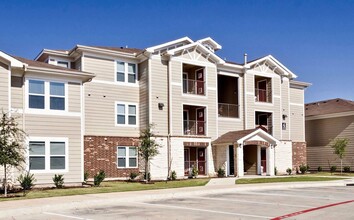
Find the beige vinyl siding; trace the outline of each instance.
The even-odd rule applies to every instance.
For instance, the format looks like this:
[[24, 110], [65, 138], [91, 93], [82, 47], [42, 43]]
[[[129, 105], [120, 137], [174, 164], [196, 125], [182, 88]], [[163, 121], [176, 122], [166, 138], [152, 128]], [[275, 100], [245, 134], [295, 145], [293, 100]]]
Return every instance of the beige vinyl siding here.
[[283, 118], [281, 120], [282, 123], [286, 123], [286, 130], [281, 130], [282, 134], [282, 140], [290, 140], [290, 126], [289, 121], [290, 117], [289, 112], [290, 108], [289, 103], [290, 100], [289, 95], [289, 79], [284, 77], [281, 86], [281, 104], [282, 102], [281, 116], [282, 117], [282, 115], [287, 115], [287, 116], [284, 121]]
[[[107, 84], [101, 83], [91, 82], [85, 84], [85, 131], [86, 131], [85, 135], [121, 136], [123, 137], [130, 136], [139, 136], [139, 132], [140, 130], [138, 126], [133, 127], [129, 126], [116, 126], [116, 116], [115, 114], [116, 102], [139, 103], [139, 87], [116, 85]], [[137, 122], [139, 122], [139, 118], [137, 118]], [[139, 110], [136, 114], [139, 115]]]
[[330, 146], [330, 140], [337, 138], [349, 138], [349, 144], [346, 149], [346, 155], [343, 160], [343, 166], [350, 166], [353, 171], [354, 165], [354, 115], [352, 116], [340, 117], [324, 119], [312, 120], [306, 121], [306, 131], [307, 153], [307, 159], [309, 166], [313, 169], [317, 169], [318, 166], [322, 166], [324, 169], [329, 170], [330, 166], [336, 165], [338, 170], [340, 170], [340, 161], [337, 156], [333, 152], [333, 150]]
[[148, 74], [149, 76], [148, 67], [148, 60], [145, 61], [139, 64], [138, 68], [139, 72], [139, 88], [140, 86], [139, 95], [139, 105], [140, 113], [139, 111], [140, 119], [140, 129], [145, 129], [149, 122], [149, 97], [148, 92], [149, 94], [148, 81]]
[[290, 88], [290, 103], [303, 104], [304, 104], [304, 90], [296, 88]]
[[23, 78], [21, 77], [12, 76], [11, 79], [11, 108], [16, 109], [23, 109], [23, 100], [24, 96], [23, 91]]
[[[152, 119], [151, 123], [153, 123], [155, 128], [159, 135], [167, 135], [168, 129], [168, 108], [167, 104], [168, 98], [168, 85], [167, 81], [168, 71], [168, 65], [167, 61], [163, 61], [152, 59], [151, 62], [151, 100], [151, 104], [150, 109], [152, 112]], [[161, 111], [158, 107], [158, 103], [163, 103], [165, 106]]]
[[80, 112], [81, 110], [81, 84], [79, 83], [68, 82], [68, 104], [68, 111], [71, 112]]
[[8, 101], [9, 95], [9, 74], [8, 69], [9, 67], [3, 63], [0, 62], [0, 102], [0, 110], [4, 110], [5, 112], [9, 111], [9, 105]]
[[111, 82], [115, 82], [115, 61], [112, 59], [106, 59], [88, 56], [83, 56], [84, 62], [84, 71], [87, 72], [95, 73], [96, 75], [94, 79], [94, 80], [98, 80]]
[[82, 65], [81, 59], [80, 58], [76, 60], [75, 63], [75, 67], [74, 68], [78, 70], [82, 70], [81, 63]]
[[[69, 163], [68, 172], [64, 173], [65, 183], [73, 182], [81, 182], [81, 176], [83, 172], [81, 168], [81, 121], [80, 117], [51, 116], [37, 115], [31, 115], [27, 114], [25, 117], [25, 131], [29, 137], [55, 137], [68, 138], [68, 156], [67, 158]], [[52, 183], [52, 178], [55, 173], [60, 173], [55, 171], [51, 173], [34, 174], [38, 184], [43, 183]]]
[[295, 105], [291, 105], [290, 103], [290, 136], [292, 141], [297, 142], [304, 142], [305, 140], [305, 130], [304, 132], [305, 127], [304, 123], [305, 123], [304, 115], [305, 115], [303, 106]]

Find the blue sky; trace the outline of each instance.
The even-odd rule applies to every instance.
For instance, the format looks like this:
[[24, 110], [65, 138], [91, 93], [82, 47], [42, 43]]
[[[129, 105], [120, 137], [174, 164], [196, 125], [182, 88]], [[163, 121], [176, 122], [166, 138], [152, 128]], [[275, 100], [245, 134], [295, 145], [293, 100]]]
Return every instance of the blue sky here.
[[144, 48], [182, 37], [187, 36], [195, 40], [209, 36], [223, 46], [222, 50], [217, 52], [219, 56], [231, 61], [242, 62], [244, 53], [248, 53], [249, 59], [271, 54], [299, 76], [298, 80], [314, 83], [306, 92], [306, 102], [309, 102], [337, 97], [354, 100], [354, 20], [354, 1], [299, 0], [275, 1], [235, 1], [194, 1], [190, 0], [160, 1], [151, 0], [147, 1], [125, 1], [109, 0], [93, 1], [89, 0], [83, 1], [74, 0], [20, 1], [2, 1], [0, 17], [2, 24], [0, 35], [0, 50], [15, 55], [33, 59], [43, 48], [56, 49], [71, 49], [75, 44], [110, 46], [126, 46], [140, 48]]

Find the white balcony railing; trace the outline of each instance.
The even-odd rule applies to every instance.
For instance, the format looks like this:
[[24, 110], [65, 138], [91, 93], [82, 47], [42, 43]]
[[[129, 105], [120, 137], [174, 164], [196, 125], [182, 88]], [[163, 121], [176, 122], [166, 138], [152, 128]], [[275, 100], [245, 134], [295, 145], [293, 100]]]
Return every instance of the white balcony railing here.
[[270, 97], [269, 93], [267, 89], [255, 89], [256, 95], [255, 93], [256, 99], [256, 101], [259, 102], [266, 102], [270, 103], [271, 101], [271, 95]]
[[234, 104], [220, 103], [218, 105], [218, 115], [221, 117], [238, 118], [239, 116], [239, 105]]
[[186, 120], [184, 120], [184, 121], [184, 134], [187, 135], [205, 135], [205, 121]]
[[205, 81], [195, 80], [187, 79], [183, 79], [183, 93], [198, 95], [205, 95]]

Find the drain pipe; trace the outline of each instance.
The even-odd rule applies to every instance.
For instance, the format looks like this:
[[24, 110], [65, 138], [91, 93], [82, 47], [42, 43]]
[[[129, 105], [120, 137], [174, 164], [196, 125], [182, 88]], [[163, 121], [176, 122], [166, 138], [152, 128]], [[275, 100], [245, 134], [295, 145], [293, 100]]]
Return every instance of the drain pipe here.
[[168, 171], [167, 175], [167, 179], [171, 177], [171, 167], [172, 163], [171, 152], [171, 103], [170, 105], [171, 99], [171, 87], [170, 89], [171, 83], [170, 84], [171, 74], [171, 57], [169, 57], [167, 65], [168, 65], [167, 68], [168, 73], [167, 76], [167, 106], [168, 110], [167, 114], [168, 118], [167, 123], [168, 121], [168, 126], [167, 145], [167, 149], [168, 153], [167, 160]]

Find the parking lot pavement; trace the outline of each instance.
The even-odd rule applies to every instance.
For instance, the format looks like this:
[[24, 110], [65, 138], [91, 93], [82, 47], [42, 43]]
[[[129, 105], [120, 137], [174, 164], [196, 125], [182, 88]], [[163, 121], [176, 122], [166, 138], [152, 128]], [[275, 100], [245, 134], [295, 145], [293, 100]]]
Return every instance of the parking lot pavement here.
[[8, 219], [22, 219], [26, 220], [43, 219], [137, 219], [201, 219], [342, 219], [354, 219], [354, 186], [337, 186], [333, 187], [299, 188], [263, 190], [261, 189], [212, 194], [188, 196], [174, 198], [142, 201], [129, 201], [125, 202], [121, 201], [115, 202], [109, 205], [101, 206], [99, 204], [88, 207], [73, 208], [58, 210], [51, 212], [44, 211], [38, 214], [29, 216], [16, 216]]

